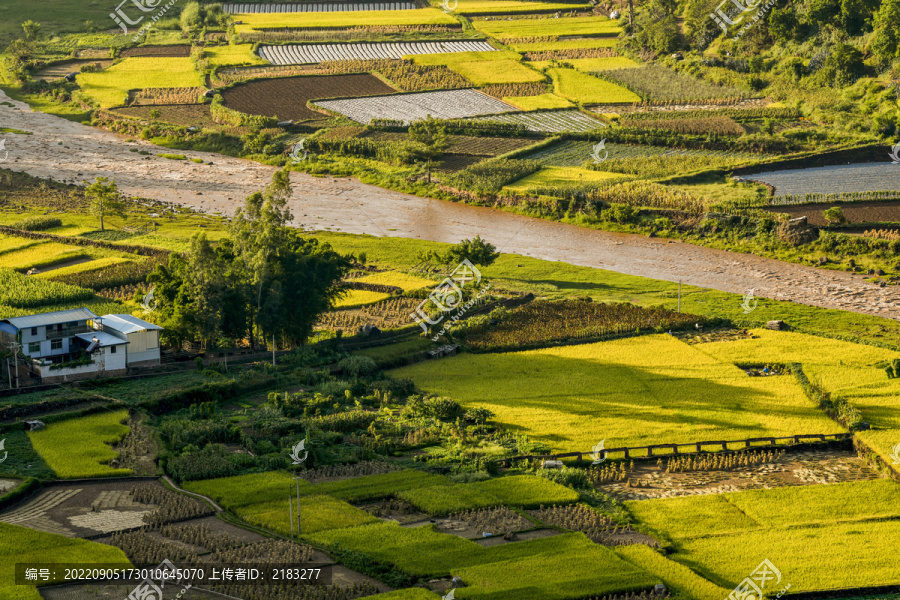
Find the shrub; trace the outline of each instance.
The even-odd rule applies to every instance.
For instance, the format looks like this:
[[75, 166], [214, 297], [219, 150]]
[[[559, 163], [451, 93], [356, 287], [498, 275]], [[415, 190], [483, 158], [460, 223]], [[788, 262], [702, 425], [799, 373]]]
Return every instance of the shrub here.
[[480, 162], [446, 178], [445, 183], [457, 188], [471, 191], [480, 194], [496, 194], [506, 185], [536, 172], [541, 168], [541, 163], [536, 160], [496, 158]]
[[338, 368], [347, 376], [356, 378], [373, 374], [377, 371], [377, 365], [374, 360], [366, 356], [350, 356], [338, 362]]
[[35, 217], [23, 220], [10, 225], [11, 228], [29, 231], [40, 231], [54, 228], [61, 227], [62, 223], [61, 219], [54, 217], [44, 217]]

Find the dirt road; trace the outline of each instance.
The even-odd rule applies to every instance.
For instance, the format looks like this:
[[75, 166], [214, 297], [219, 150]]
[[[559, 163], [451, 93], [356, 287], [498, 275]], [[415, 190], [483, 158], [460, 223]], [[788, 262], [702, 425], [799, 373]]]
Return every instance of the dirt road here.
[[[758, 257], [631, 235], [602, 232], [385, 190], [345, 178], [316, 177], [294, 172], [292, 208], [298, 228], [434, 240], [451, 243], [480, 234], [504, 252], [598, 268], [743, 294], [753, 289], [756, 296], [895, 318], [900, 317], [900, 290], [894, 287], [880, 288], [863, 280], [859, 275], [823, 270]], [[124, 137], [31, 110], [23, 103], [12, 101], [0, 91], [0, 126], [27, 131], [34, 135], [2, 134], [8, 155], [0, 167], [67, 182], [91, 181], [98, 176], [111, 177], [127, 194], [174, 202], [210, 213], [232, 214], [245, 196], [264, 187], [274, 169], [245, 160], [198, 152], [181, 152], [191, 158], [201, 158], [212, 165], [144, 156], [130, 150], [143, 149], [155, 154], [172, 151], [143, 142], [126, 143]]]

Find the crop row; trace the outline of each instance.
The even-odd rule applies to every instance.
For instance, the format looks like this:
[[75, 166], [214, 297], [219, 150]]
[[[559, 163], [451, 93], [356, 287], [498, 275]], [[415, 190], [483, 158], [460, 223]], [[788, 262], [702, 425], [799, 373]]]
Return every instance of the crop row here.
[[390, 2], [312, 2], [268, 4], [254, 3], [250, 4], [242, 3], [224, 3], [222, 7], [224, 11], [229, 14], [285, 13], [304, 12], [370, 11], [399, 10], [410, 10], [415, 8], [415, 3], [408, 1], [394, 1]]
[[[501, 137], [483, 137], [459, 135], [450, 135], [449, 140], [452, 145], [446, 150], [446, 154], [463, 154], [490, 157], [505, 154], [535, 144], [538, 140], [531, 138]], [[368, 133], [361, 137], [381, 142], [397, 142], [410, 141], [405, 133], [382, 132], [377, 131]]]
[[514, 107], [471, 89], [439, 91], [361, 98], [352, 98], [322, 101], [316, 104], [321, 107], [344, 115], [360, 123], [367, 124], [373, 119], [396, 119], [408, 123], [431, 116], [437, 118], [450, 119], [514, 111]]
[[[699, 317], [662, 308], [643, 308], [628, 303], [610, 304], [579, 301], [546, 301], [538, 300], [498, 317], [492, 314], [492, 320], [483, 319], [483, 324], [460, 330], [456, 335], [471, 349], [483, 351], [499, 351], [541, 345], [563, 340], [605, 337], [649, 329], [675, 329], [698, 323]], [[493, 325], [489, 323], [499, 321]]]
[[548, 86], [542, 82], [500, 84], [490, 85], [480, 88], [482, 92], [499, 99], [543, 95], [548, 93]]
[[[761, 158], [758, 154], [709, 150], [680, 149], [658, 146], [629, 145], [605, 142], [603, 151], [609, 153], [606, 161], [600, 164], [599, 168], [603, 168], [606, 162], [613, 159], [645, 159], [660, 155], [689, 158], [693, 156], [700, 156], [724, 158], [730, 158], [737, 162]], [[526, 158], [539, 160], [544, 166], [580, 166], [590, 159], [595, 143], [584, 141], [577, 141], [569, 140], [547, 147], [528, 155]]]
[[518, 112], [513, 114], [485, 116], [469, 119], [473, 121], [485, 121], [523, 125], [530, 131], [554, 133], [567, 132], [588, 132], [604, 127], [604, 123], [581, 112], [574, 110], [546, 111]]
[[[870, 199], [877, 200], [897, 197], [900, 186], [900, 169], [894, 164], [883, 162], [828, 166], [824, 167], [775, 171], [748, 176], [747, 178], [776, 187], [775, 205], [785, 205], [836, 201], [845, 202], [860, 201]], [[864, 194], [875, 194], [874, 198]]]
[[650, 129], [660, 129], [689, 135], [693, 134], [698, 135], [714, 134], [725, 135], [743, 135], [747, 131], [731, 118], [719, 116], [709, 116], [711, 117], [688, 119], [665, 119], [630, 121], [624, 121], [623, 125], [627, 127]]
[[617, 57], [618, 53], [613, 48], [573, 48], [567, 49], [529, 52], [525, 52], [523, 55], [526, 61], [542, 61], [571, 59], [592, 58], [600, 58]]
[[637, 208], [651, 208], [679, 210], [699, 214], [709, 209], [703, 200], [688, 193], [650, 181], [640, 180], [615, 183], [615, 179], [607, 182], [576, 183], [571, 185], [537, 186], [528, 189], [529, 194], [535, 196], [546, 196], [579, 201], [583, 199], [596, 205], [609, 204], [623, 204]]
[[48, 281], [20, 274], [8, 269], [0, 269], [0, 305], [5, 305], [17, 308], [33, 308], [92, 299], [94, 295], [92, 291], [78, 287], [56, 282]]
[[241, 33], [241, 39], [245, 42], [329, 42], [342, 41], [347, 42], [378, 41], [383, 39], [386, 34], [408, 33], [412, 32], [420, 36], [427, 34], [446, 33], [458, 30], [452, 27], [436, 25], [379, 25], [366, 27], [351, 27], [339, 30], [329, 29], [314, 29], [310, 28], [298, 29], [281, 28], [263, 31], [253, 30]]
[[201, 103], [202, 94], [207, 91], [206, 88], [198, 87], [192, 87], [188, 88], [148, 88], [136, 90], [129, 93], [129, 100], [128, 104], [147, 105], [192, 104], [196, 104]]
[[802, 113], [798, 110], [793, 108], [774, 108], [761, 107], [757, 108], [743, 108], [708, 110], [667, 111], [662, 113], [658, 111], [641, 113], [629, 113], [621, 116], [620, 122], [652, 120], [663, 118], [668, 120], [675, 119], [690, 119], [714, 117], [727, 117], [738, 121], [764, 118], [777, 119], [796, 119], [802, 117]]
[[280, 65], [303, 63], [317, 63], [323, 61], [336, 60], [400, 58], [407, 55], [497, 51], [489, 43], [478, 41], [449, 41], [443, 42], [377, 43], [322, 44], [271, 46], [260, 46], [259, 55], [273, 64]]

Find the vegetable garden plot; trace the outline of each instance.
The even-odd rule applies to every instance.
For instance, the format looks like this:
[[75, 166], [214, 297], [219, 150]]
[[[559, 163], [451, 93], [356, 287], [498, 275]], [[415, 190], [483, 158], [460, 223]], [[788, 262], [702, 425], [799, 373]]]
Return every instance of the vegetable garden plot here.
[[524, 125], [529, 131], [555, 133], [566, 132], [586, 132], [605, 127], [604, 123], [577, 110], [567, 110], [565, 111], [544, 111], [522, 112], [506, 115], [486, 116], [470, 119], [472, 121], [485, 121], [518, 124]]
[[[374, 96], [378, 94], [391, 94], [394, 90], [376, 77], [368, 74], [354, 74], [331, 76], [303, 76], [297, 77], [259, 80], [236, 86], [223, 92], [224, 104], [229, 108], [250, 114], [298, 120], [319, 119], [323, 118], [323, 114], [309, 109], [306, 105], [310, 99], [349, 96]], [[358, 100], [374, 100], [374, 98], [362, 98]]]
[[[886, 163], [867, 163], [775, 171], [747, 176], [746, 179], [761, 182], [775, 187], [775, 196], [815, 194], [832, 194], [900, 190], [900, 165]], [[869, 199], [862, 196], [861, 200]]]
[[266, 4], [254, 3], [250, 4], [242, 3], [223, 3], [222, 8], [228, 14], [284, 13], [303, 12], [327, 12], [360, 11], [410, 10], [415, 8], [415, 3], [407, 1], [394, 1], [390, 2], [314, 2], [292, 3]]
[[516, 110], [512, 106], [481, 93], [473, 89], [440, 91], [361, 98], [351, 98], [316, 102], [318, 106], [328, 110], [340, 113], [358, 122], [366, 124], [373, 119], [401, 119], [407, 124], [431, 116], [437, 118], [449, 119], [510, 112]]
[[448, 41], [442, 42], [376, 43], [314, 44], [303, 45], [261, 46], [259, 50], [259, 56], [275, 65], [284, 65], [302, 63], [316, 63], [324, 61], [364, 59], [398, 59], [408, 55], [498, 51], [487, 42], [477, 41]]
[[[745, 160], [760, 159], [762, 155], [724, 151], [683, 149], [673, 149], [665, 147], [628, 145], [612, 143], [605, 143], [605, 150], [609, 152], [608, 159], [641, 158], [647, 158], [655, 156], [705, 156], [732, 159], [736, 162], [741, 162]], [[585, 141], [564, 141], [532, 153], [522, 158], [539, 160], [544, 166], [579, 166], [589, 159], [593, 149], [594, 143]]]

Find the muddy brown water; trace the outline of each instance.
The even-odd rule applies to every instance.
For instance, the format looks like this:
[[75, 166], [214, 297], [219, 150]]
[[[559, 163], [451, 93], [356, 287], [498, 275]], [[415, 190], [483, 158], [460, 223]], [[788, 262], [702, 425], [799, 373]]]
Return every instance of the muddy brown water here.
[[[491, 209], [414, 196], [371, 186], [349, 178], [318, 177], [292, 172], [294, 226], [309, 230], [321, 230], [429, 240], [450, 243], [480, 235], [496, 245], [501, 252], [608, 270], [742, 294], [753, 288], [755, 296], [895, 318], [900, 314], [900, 289], [879, 287], [849, 273], [827, 270], [642, 236], [605, 232], [520, 216]], [[0, 126], [29, 131], [34, 135], [2, 134], [8, 155], [1, 167], [75, 184], [101, 176], [111, 177], [126, 194], [171, 202], [213, 214], [231, 215], [246, 196], [266, 186], [275, 168], [244, 160], [208, 153], [182, 151], [190, 158], [201, 158], [212, 165], [140, 155], [130, 149], [147, 150], [155, 154], [171, 151], [142, 141], [127, 143], [122, 136], [35, 111], [0, 92]]]

